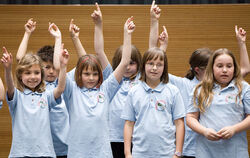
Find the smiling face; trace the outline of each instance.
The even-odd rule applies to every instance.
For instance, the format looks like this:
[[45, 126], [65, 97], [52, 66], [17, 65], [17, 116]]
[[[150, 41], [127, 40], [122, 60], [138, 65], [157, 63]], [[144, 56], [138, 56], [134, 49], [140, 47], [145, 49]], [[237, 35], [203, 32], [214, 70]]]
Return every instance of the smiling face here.
[[41, 69], [39, 65], [37, 64], [32, 65], [30, 68], [28, 68], [22, 72], [21, 79], [24, 85], [31, 90], [34, 91], [35, 88], [40, 84], [41, 80]]
[[217, 56], [215, 60], [214, 59], [213, 70], [214, 77], [216, 81], [222, 88], [227, 86], [233, 78], [234, 76], [234, 65], [232, 57], [226, 54], [222, 54], [218, 56]]

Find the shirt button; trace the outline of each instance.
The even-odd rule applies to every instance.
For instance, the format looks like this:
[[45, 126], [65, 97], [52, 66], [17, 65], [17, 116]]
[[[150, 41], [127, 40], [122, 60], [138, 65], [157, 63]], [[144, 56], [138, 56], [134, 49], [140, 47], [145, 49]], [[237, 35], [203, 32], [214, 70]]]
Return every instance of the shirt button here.
[[152, 102], [153, 102], [153, 99], [149, 100]]

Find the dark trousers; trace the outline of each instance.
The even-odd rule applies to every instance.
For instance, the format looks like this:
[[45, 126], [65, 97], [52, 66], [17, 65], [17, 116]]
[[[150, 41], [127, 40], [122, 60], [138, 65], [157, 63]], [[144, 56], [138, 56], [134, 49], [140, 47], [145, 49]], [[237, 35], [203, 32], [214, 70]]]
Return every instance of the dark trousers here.
[[196, 157], [190, 156], [182, 156], [182, 158], [194, 158]]
[[63, 155], [65, 156], [57, 156], [57, 158], [67, 158], [67, 155]]
[[113, 155], [113, 158], [125, 158], [124, 151], [124, 143], [122, 142], [111, 142], [111, 146]]

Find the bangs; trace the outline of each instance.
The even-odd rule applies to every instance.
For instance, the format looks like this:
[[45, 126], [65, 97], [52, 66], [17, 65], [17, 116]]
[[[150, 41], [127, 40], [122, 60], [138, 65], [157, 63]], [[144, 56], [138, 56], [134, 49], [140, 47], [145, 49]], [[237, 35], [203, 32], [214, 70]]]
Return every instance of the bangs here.
[[150, 52], [150, 50], [147, 58], [146, 61], [151, 60], [157, 60], [159, 58], [161, 61], [164, 60], [164, 53], [163, 55], [162, 51], [156, 51]]

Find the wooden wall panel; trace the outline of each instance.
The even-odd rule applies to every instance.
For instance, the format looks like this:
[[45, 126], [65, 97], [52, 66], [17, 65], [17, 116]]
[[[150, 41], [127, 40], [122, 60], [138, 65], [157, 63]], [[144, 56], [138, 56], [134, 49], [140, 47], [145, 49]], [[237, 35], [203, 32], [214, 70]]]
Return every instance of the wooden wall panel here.
[[[169, 44], [167, 52], [169, 63], [169, 72], [180, 76], [184, 76], [186, 71], [189, 67], [188, 63], [188, 59], [193, 50], [202, 47], [208, 47], [213, 50], [224, 47], [233, 51], [239, 61], [239, 53], [234, 31], [234, 25], [242, 26], [247, 31], [249, 37], [250, 27], [250, 5], [245, 4], [243, 5], [159, 5], [162, 10], [160, 21], [160, 26], [166, 25], [169, 35]], [[81, 28], [80, 33], [80, 38], [88, 54], [89, 53], [94, 53], [93, 44], [94, 26], [90, 15], [96, 7], [93, 5], [59, 6], [32, 6], [0, 5], [0, 47], [5, 46], [15, 56], [20, 42], [24, 33], [24, 25], [28, 19], [32, 17], [37, 23], [37, 27], [29, 42], [28, 50], [36, 52], [41, 46], [54, 43], [54, 40], [47, 31], [49, 22], [53, 22], [57, 24], [62, 33], [65, 46], [69, 51], [71, 55], [70, 63], [67, 70], [69, 70], [75, 66], [77, 58], [68, 30], [69, 23], [71, 18], [75, 18], [75, 23]], [[133, 34], [133, 42], [140, 50], [142, 54], [148, 47], [149, 26], [150, 18], [149, 11], [150, 5], [107, 5], [101, 6], [104, 22], [104, 28], [105, 50], [110, 61], [117, 46], [122, 45], [123, 25], [126, 19], [133, 15], [136, 26], [136, 30]], [[4, 106], [0, 111], [0, 158], [7, 158], [11, 144], [11, 121], [6, 102], [4, 102]], [[1, 64], [0, 69], [0, 75], [3, 79], [3, 67]], [[249, 82], [250, 76], [244, 78]], [[248, 37], [248, 51], [250, 46]]]

